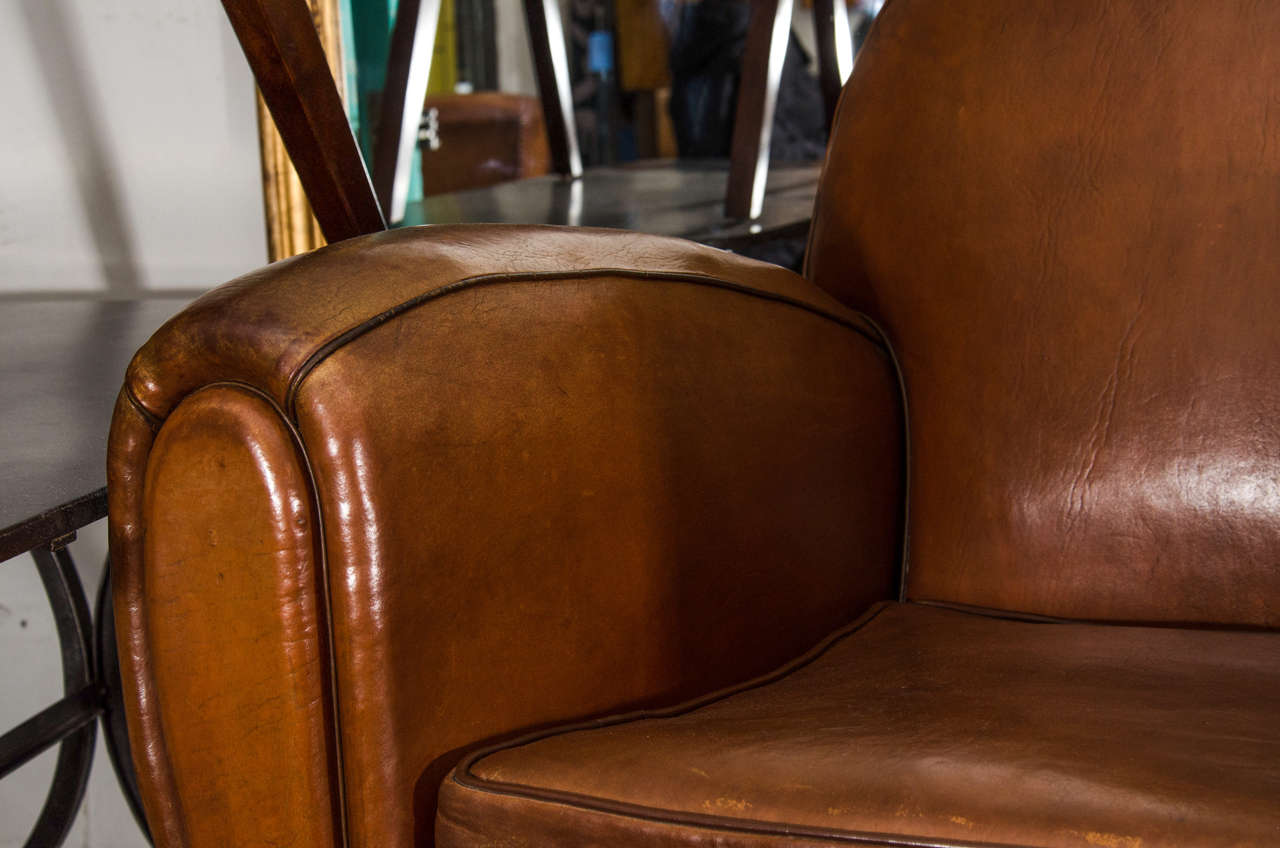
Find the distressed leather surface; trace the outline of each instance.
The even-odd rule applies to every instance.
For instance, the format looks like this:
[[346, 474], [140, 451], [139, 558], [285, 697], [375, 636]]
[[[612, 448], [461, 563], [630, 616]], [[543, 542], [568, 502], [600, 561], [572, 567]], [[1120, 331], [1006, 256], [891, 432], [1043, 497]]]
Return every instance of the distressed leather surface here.
[[1280, 4], [1230, 0], [1207, 7], [1193, 0], [1083, 0], [1076, 2], [893, 0], [882, 13], [844, 94], [817, 204], [807, 272], [819, 285], [883, 323], [903, 359], [912, 417], [911, 596], [1070, 617], [1137, 621], [1280, 624], [1280, 109]]
[[[353, 846], [430, 844], [438, 784], [468, 745], [534, 727], [645, 704], [670, 703], [762, 672], [805, 650], [872, 603], [896, 592], [903, 476], [899, 386], [874, 328], [795, 274], [689, 243], [625, 233], [512, 227], [439, 227], [366, 237], [272, 266], [209, 294], [159, 332], [135, 358], [118, 411], [112, 443], [112, 542], [134, 747], [149, 817], [162, 845], [243, 845], [245, 830], [298, 796], [313, 764], [330, 762], [333, 796], [294, 806], [290, 838], [323, 845], [312, 829]], [[177, 426], [213, 383], [250, 395], [277, 420], [245, 427], [200, 405], [199, 426]], [[213, 461], [228, 452], [241, 456], [237, 481], [203, 509], [186, 511], [184, 493], [215, 485]], [[217, 574], [254, 575], [256, 591], [238, 593], [234, 625], [219, 619]], [[325, 657], [329, 685], [304, 707], [289, 700], [312, 685], [311, 659], [282, 672], [269, 657]], [[185, 475], [147, 507], [154, 432], [170, 475]], [[273, 500], [296, 490], [301, 472], [316, 513], [303, 527]], [[286, 793], [271, 766], [254, 764], [264, 750], [304, 770]], [[321, 632], [298, 616], [314, 598], [324, 599]], [[216, 697], [220, 683], [259, 680], [259, 689]], [[280, 435], [294, 430], [297, 445], [292, 467]], [[281, 620], [285, 633], [247, 632]], [[306, 561], [307, 539], [324, 557]], [[328, 738], [307, 736], [328, 721]]]
[[318, 541], [307, 473], [286, 425], [269, 402], [241, 385], [208, 386], [184, 400], [165, 423], [148, 458], [142, 516], [148, 529], [144, 545], [143, 601], [158, 725], [164, 737], [185, 844], [336, 846], [340, 816], [333, 737], [329, 660], [321, 591]]
[[[892, 0], [847, 87], [816, 211], [808, 274], [825, 291], [883, 322], [902, 357], [912, 414], [911, 597], [1113, 623], [1020, 623], [916, 606], [889, 608], [862, 630], [779, 682], [671, 719], [557, 737], [480, 761], [490, 785], [446, 783], [438, 833], [449, 844], [818, 844], [1267, 845], [1276, 843], [1276, 633], [1280, 592], [1280, 332], [1280, 6], [1274, 3], [1111, 0], [1053, 3]], [[891, 368], [868, 325], [796, 275], [683, 243], [621, 233], [479, 226], [385, 233], [272, 266], [209, 295], [155, 337], [133, 364], [112, 431], [112, 553], [134, 749], [151, 823], [161, 845], [231, 844], [255, 816], [278, 809], [279, 782], [267, 768], [219, 771], [204, 744], [258, 734], [261, 751], [304, 739], [327, 708], [342, 832], [322, 836], [354, 846], [429, 843], [441, 778], [467, 749], [533, 727], [691, 696], [777, 666], [894, 590], [902, 422]], [[147, 559], [146, 474], [152, 442], [193, 394], [215, 382], [243, 382], [295, 431], [311, 494], [333, 636], [329, 700], [263, 725], [256, 709], [235, 707], [215, 735], [165, 694], [213, 690], [157, 647], [181, 627], [180, 562]], [[303, 841], [335, 815], [318, 789], [290, 832]], [[265, 537], [274, 556], [303, 550], [278, 522]], [[249, 620], [266, 629], [283, 604], [265, 594]], [[176, 509], [160, 538], [198, 538]], [[1120, 627], [1115, 622], [1210, 625], [1209, 629]], [[267, 429], [253, 427], [239, 456], [252, 457]], [[248, 676], [260, 661], [251, 648], [236, 651]], [[311, 683], [275, 678], [291, 698]]]
[[442, 786], [437, 844], [445, 848], [485, 845], [748, 846], [798, 844], [1116, 846], [1266, 846], [1280, 840], [1280, 634], [1014, 620], [915, 604], [885, 604], [807, 657], [759, 683], [653, 716], [640, 715], [549, 735], [466, 760]]
[[310, 358], [353, 327], [389, 319], [406, 304], [461, 282], [485, 284], [509, 277], [572, 276], [601, 269], [615, 269], [640, 276], [693, 275], [732, 281], [852, 316], [838, 302], [790, 271], [677, 239], [602, 229], [488, 224], [404, 228], [340, 242], [315, 252], [276, 262], [224, 284], [201, 297], [169, 322], [138, 352], [125, 378], [128, 392], [149, 416], [162, 419], [181, 398], [200, 386], [219, 380], [238, 380], [259, 388], [278, 404], [288, 407], [292, 382], [301, 375]]

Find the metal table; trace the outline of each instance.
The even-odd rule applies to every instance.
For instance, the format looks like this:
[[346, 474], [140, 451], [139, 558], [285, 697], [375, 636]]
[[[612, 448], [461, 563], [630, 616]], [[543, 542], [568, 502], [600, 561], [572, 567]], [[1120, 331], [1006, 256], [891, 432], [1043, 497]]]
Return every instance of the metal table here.
[[758, 245], [782, 238], [803, 237], [808, 231], [821, 164], [778, 164], [769, 171], [763, 215], [752, 220], [735, 220], [725, 216], [724, 199], [729, 173], [728, 163], [714, 160], [665, 161], [593, 168], [575, 181], [554, 175], [524, 179], [477, 189], [427, 197], [407, 207], [403, 225], [499, 221], [615, 228], [683, 238], [748, 254]]
[[107, 748], [124, 794], [141, 828], [146, 832], [129, 751], [123, 714], [107, 573], [98, 589], [94, 615], [67, 547], [79, 528], [106, 516], [105, 466], [107, 433], [112, 409], [129, 358], [154, 330], [189, 301], [190, 295], [122, 301], [75, 299], [0, 298], [0, 480], [0, 563], [31, 551], [51, 605], [61, 649], [65, 697], [0, 737], [0, 779], [56, 743], [60, 748], [50, 791], [26, 845], [55, 847], [65, 839], [81, 802], [92, 764], [97, 723], [100, 718]]

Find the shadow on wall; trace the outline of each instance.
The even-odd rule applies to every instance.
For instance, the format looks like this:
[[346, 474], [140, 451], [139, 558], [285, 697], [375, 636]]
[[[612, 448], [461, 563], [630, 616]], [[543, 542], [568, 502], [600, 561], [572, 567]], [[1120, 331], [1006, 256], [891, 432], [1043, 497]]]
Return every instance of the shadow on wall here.
[[74, 167], [74, 178], [98, 254], [98, 261], [109, 292], [124, 294], [138, 292], [141, 288], [141, 277], [131, 234], [126, 224], [120, 187], [114, 174], [98, 104], [92, 94], [83, 60], [85, 51], [68, 19], [65, 0], [18, 0], [28, 31], [30, 43], [45, 46], [36, 52], [38, 66], [60, 135]]

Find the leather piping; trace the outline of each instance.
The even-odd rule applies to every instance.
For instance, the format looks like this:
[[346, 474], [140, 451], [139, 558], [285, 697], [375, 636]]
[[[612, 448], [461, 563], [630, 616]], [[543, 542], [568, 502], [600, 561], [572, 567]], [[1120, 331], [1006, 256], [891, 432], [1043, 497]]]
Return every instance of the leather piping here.
[[[903, 496], [898, 601], [907, 602], [907, 584], [909, 571], [911, 454], [907, 391], [903, 370], [887, 333], [873, 318], [859, 311], [860, 316], [875, 329], [881, 344], [890, 358], [898, 380], [903, 418]], [[816, 286], [811, 274], [811, 265], [817, 228], [811, 224], [808, 231], [801, 274]], [[828, 183], [827, 173], [832, 161], [830, 154], [833, 145], [828, 144], [814, 200], [814, 210], [820, 209], [824, 186]], [[838, 135], [843, 108], [849, 88], [847, 84], [842, 86], [832, 118], [829, 139], [835, 139]], [[876, 25], [893, 0], [886, 0], [872, 24], [867, 36], [868, 45], [875, 37], [878, 29]]]
[[796, 298], [747, 286], [722, 278], [700, 273], [603, 268], [574, 271], [508, 272], [477, 275], [419, 294], [349, 327], [319, 345], [298, 367], [289, 380], [285, 396], [285, 408], [290, 422], [297, 424], [297, 397], [306, 378], [323, 360], [351, 341], [402, 314], [423, 304], [466, 289], [499, 284], [618, 277], [626, 279], [684, 283], [721, 289], [800, 309], [856, 332], [881, 349], [892, 365], [900, 397], [902, 450], [902, 503], [899, 533], [899, 572], [897, 600], [905, 602], [909, 563], [909, 539], [911, 460], [910, 435], [907, 392], [902, 366], [886, 332], [878, 323], [863, 313], [855, 312], [863, 325]]
[[126, 380], [123, 386], [124, 393], [130, 404], [148, 424], [151, 428], [153, 433], [158, 431], [163, 423], [164, 418], [158, 416], [147, 408], [137, 396], [130, 382]]
[[883, 332], [861, 313], [857, 313], [869, 328], [820, 307], [789, 296], [757, 289], [714, 276], [689, 272], [654, 272], [612, 268], [593, 268], [574, 271], [506, 272], [478, 275], [466, 278], [414, 296], [337, 334], [321, 344], [303, 361], [289, 381], [285, 397], [285, 410], [296, 423], [297, 396], [303, 381], [320, 362], [349, 342], [395, 317], [425, 303], [467, 289], [496, 284], [619, 277], [627, 279], [687, 283], [732, 291], [749, 296], [798, 308], [828, 320], [862, 335], [878, 347], [883, 347]]
[[1027, 612], [984, 607], [936, 599], [913, 598], [908, 602], [918, 605], [993, 618], [1036, 623], [1069, 624], [1084, 624], [1115, 627], [1137, 627], [1159, 629], [1191, 630], [1221, 632], [1272, 633], [1280, 632], [1280, 628], [1254, 624], [1213, 623], [1190, 621], [1155, 621], [1089, 618], [1063, 618]]
[[900, 398], [902, 450], [902, 501], [899, 533], [900, 545], [898, 602], [907, 601], [907, 584], [909, 569], [910, 535], [910, 493], [912, 457], [910, 435], [910, 421], [908, 399], [904, 373], [898, 356], [887, 335], [878, 323], [863, 313], [858, 314], [874, 329], [894, 371]]
[[[544, 730], [479, 750], [467, 756], [452, 773], [450, 778], [455, 784], [470, 790], [644, 820], [661, 824], [681, 825], [721, 831], [822, 839], [847, 843], [896, 846], [903, 848], [1028, 848], [1017, 843], [1000, 843], [911, 837], [903, 835], [824, 828], [781, 822], [760, 822], [693, 812], [667, 810], [577, 793], [485, 779], [474, 774], [472, 768], [485, 757], [554, 736], [576, 732], [600, 729], [641, 720], [671, 718], [686, 714], [743, 692], [773, 684], [814, 662], [837, 644], [854, 635], [872, 622], [892, 602], [879, 602], [853, 623], [830, 635], [807, 653], [776, 670], [760, 677], [672, 707], [654, 710], [643, 710]], [[986, 616], [978, 609], [960, 609], [955, 612]], [[1049, 624], [1058, 622], [1032, 616], [1026, 620]]]

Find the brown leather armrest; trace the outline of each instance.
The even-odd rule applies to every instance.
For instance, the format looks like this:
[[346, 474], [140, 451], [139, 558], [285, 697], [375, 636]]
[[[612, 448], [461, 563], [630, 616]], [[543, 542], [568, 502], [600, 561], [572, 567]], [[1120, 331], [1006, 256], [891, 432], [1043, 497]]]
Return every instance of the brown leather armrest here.
[[901, 417], [893, 368], [871, 325], [790, 272], [685, 242], [620, 232], [474, 225], [403, 230], [353, 240], [271, 266], [210, 293], [164, 327], [135, 357], [121, 395], [110, 444], [111, 545], [130, 727], [149, 820], [160, 844], [222, 845], [297, 840], [318, 844], [391, 845], [429, 843], [438, 781], [466, 747], [523, 729], [638, 705], [672, 701], [759, 673], [799, 653], [874, 601], [895, 593], [902, 469]]

